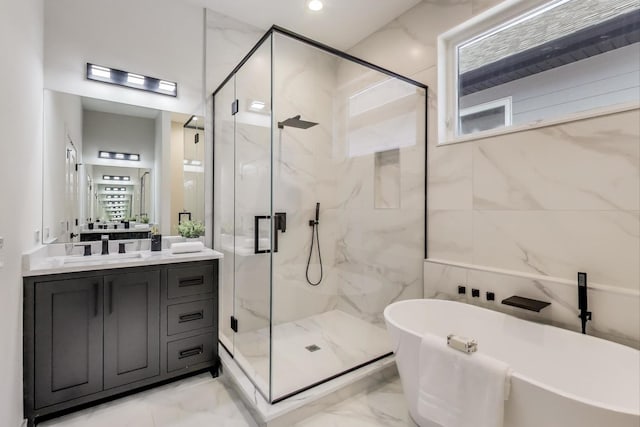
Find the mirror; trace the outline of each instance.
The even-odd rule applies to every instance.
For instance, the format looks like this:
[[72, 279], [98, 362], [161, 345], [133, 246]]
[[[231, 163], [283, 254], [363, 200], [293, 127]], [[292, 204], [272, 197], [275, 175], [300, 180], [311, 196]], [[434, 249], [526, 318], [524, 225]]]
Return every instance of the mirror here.
[[43, 212], [42, 243], [58, 243], [99, 240], [101, 234], [109, 234], [112, 239], [148, 238], [150, 228], [156, 226], [163, 234], [177, 234], [177, 226], [184, 213], [190, 213], [191, 219], [204, 222], [204, 137], [203, 120], [195, 116], [169, 112], [64, 93], [45, 89], [44, 94]]

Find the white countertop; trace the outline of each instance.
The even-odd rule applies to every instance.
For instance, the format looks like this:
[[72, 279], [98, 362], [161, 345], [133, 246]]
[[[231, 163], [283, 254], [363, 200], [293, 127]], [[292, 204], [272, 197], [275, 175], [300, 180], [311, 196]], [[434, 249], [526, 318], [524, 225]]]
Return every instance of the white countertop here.
[[38, 256], [38, 254], [24, 254], [23, 259], [23, 269], [22, 276], [27, 277], [76, 272], [90, 271], [120, 268], [146, 266], [217, 259], [223, 258], [223, 254], [206, 247], [203, 251], [179, 254], [172, 254], [170, 249], [154, 252], [147, 250], [129, 252], [123, 255], [118, 254], [104, 255], [95, 254], [87, 257], [80, 255], [54, 256]]
[[150, 228], [139, 228], [137, 229], [132, 227], [127, 229], [123, 227], [120, 227], [116, 229], [112, 228], [104, 229], [81, 230], [80, 233], [83, 234], [101, 234], [116, 233], [145, 232], [150, 232]]

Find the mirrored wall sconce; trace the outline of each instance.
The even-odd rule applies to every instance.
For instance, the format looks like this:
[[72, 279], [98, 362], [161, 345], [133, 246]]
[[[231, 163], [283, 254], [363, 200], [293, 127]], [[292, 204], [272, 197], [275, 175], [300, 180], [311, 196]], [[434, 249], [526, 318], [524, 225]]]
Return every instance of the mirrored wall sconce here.
[[175, 97], [177, 96], [177, 83], [129, 72], [90, 63], [86, 63], [86, 75], [87, 79], [126, 87]]
[[99, 151], [99, 158], [106, 159], [122, 160], [135, 161], [140, 161], [140, 154], [123, 153], [104, 151]]
[[119, 176], [107, 175], [103, 175], [103, 180], [112, 181], [130, 181], [130, 176]]

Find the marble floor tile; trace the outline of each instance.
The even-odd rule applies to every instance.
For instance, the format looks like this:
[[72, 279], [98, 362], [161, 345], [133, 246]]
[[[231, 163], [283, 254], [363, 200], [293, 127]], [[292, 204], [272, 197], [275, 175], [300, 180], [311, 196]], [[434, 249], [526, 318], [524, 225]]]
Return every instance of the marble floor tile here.
[[381, 426], [394, 427], [417, 426], [409, 416], [408, 409], [402, 390], [399, 377], [387, 383], [383, 384], [378, 388], [361, 393], [343, 402], [325, 410], [297, 423], [294, 427], [374, 427]]
[[[196, 427], [204, 426], [227, 427], [258, 427], [237, 394], [218, 378], [213, 378], [208, 374], [199, 375], [70, 414], [38, 424], [39, 427], [147, 427]], [[291, 427], [378, 427], [417, 427], [410, 418], [398, 377], [343, 401], [299, 422]]]
[[[265, 344], [269, 335], [268, 328], [238, 333], [235, 338], [235, 347], [241, 351], [235, 353], [235, 359], [254, 380], [259, 388], [266, 394], [270, 365], [272, 370], [273, 397], [277, 398], [293, 392], [383, 355], [391, 351], [386, 330], [339, 310], [333, 310], [275, 326], [272, 333], [271, 365], [267, 356], [269, 352], [251, 346]], [[314, 352], [306, 348], [313, 345], [319, 348]]]
[[206, 426], [227, 427], [257, 427], [257, 425], [235, 392], [225, 387], [222, 381], [206, 373], [182, 380], [76, 412], [38, 424], [39, 427], [184, 427]]

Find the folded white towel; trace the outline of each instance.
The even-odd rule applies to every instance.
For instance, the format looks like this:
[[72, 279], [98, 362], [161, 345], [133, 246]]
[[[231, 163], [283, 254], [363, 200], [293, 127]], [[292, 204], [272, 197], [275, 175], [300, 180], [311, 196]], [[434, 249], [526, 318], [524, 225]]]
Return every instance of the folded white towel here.
[[194, 242], [188, 242], [172, 243], [170, 249], [172, 254], [199, 252], [204, 249], [204, 244], [198, 240]]
[[135, 224], [134, 227], [135, 230], [149, 230], [149, 224]]
[[503, 427], [504, 401], [508, 398], [511, 370], [507, 364], [478, 352], [468, 354], [448, 347], [445, 338], [425, 333], [422, 340], [420, 352], [418, 411], [421, 416], [442, 427]]

